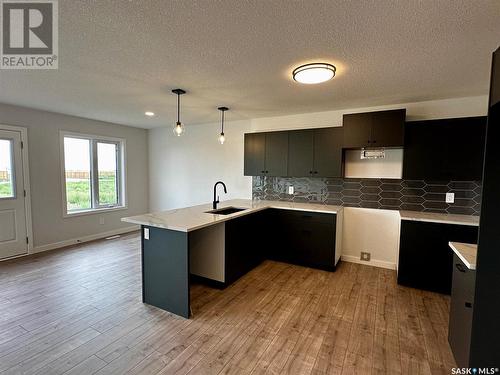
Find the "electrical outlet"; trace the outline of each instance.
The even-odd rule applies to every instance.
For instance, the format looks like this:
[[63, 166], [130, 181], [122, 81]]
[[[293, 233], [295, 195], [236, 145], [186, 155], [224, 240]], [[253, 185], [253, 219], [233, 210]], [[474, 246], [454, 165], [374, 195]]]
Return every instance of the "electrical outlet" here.
[[446, 203], [454, 203], [455, 201], [455, 194], [453, 193], [446, 193]]
[[289, 195], [293, 195], [294, 193], [294, 186], [288, 186], [288, 193]]
[[150, 236], [149, 238], [150, 233], [149, 232], [149, 228], [144, 228], [144, 238], [145, 240], [149, 240]]
[[371, 257], [371, 253], [367, 252], [361, 252], [360, 260], [365, 261], [370, 261]]
[[105, 223], [104, 217], [100, 217], [99, 219], [99, 223], [100, 225], [104, 225]]

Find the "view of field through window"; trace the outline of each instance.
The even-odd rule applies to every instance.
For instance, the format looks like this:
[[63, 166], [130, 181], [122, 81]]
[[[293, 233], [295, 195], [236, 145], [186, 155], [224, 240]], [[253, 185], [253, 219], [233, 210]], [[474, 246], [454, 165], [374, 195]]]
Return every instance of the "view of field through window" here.
[[98, 180], [98, 197], [100, 206], [107, 206], [118, 204], [117, 183], [117, 168], [118, 164], [117, 155], [117, 145], [113, 143], [97, 143], [97, 171], [92, 171], [91, 164], [91, 150], [92, 142], [88, 139], [65, 137], [64, 142], [67, 207], [68, 212], [95, 208], [92, 204], [92, 174], [97, 172]]
[[0, 198], [10, 198], [14, 197], [14, 181], [12, 171], [13, 164], [12, 155], [12, 141], [7, 139], [0, 139]]

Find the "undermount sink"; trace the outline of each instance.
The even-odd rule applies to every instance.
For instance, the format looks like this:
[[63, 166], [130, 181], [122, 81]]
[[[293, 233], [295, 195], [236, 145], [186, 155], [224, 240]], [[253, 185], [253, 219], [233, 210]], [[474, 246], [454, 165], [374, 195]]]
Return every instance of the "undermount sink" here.
[[226, 207], [209, 211], [205, 212], [207, 213], [223, 215], [227, 215], [247, 210], [247, 208], [240, 208], [234, 207], [230, 206], [232, 207]]

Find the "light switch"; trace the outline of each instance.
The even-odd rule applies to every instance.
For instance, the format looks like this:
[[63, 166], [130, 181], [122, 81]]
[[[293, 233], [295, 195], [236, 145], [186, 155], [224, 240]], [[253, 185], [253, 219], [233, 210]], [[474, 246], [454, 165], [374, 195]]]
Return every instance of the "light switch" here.
[[446, 193], [446, 203], [454, 203], [455, 199], [455, 194], [453, 193]]
[[144, 228], [144, 238], [145, 240], [149, 240], [149, 228]]
[[293, 195], [294, 193], [294, 186], [288, 186], [288, 194]]

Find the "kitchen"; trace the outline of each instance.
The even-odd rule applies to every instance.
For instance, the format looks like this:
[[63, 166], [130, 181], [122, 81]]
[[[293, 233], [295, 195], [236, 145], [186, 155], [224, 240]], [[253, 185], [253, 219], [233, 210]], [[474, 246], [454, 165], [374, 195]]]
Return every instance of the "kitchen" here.
[[[32, 71], [2, 67], [0, 78], [5, 87], [0, 96], [0, 372], [35, 374], [185, 373], [194, 374], [244, 373], [341, 374], [441, 374], [497, 371], [499, 347], [497, 338], [500, 291], [497, 218], [499, 172], [497, 155], [500, 58], [497, 2], [410, 3], [268, 2], [194, 4], [174, 2], [99, 4], [46, 1], [52, 8], [54, 54], [60, 52], [56, 66]], [[4, 10], [14, 18], [24, 10], [9, 3]], [[34, 30], [42, 42], [47, 36]], [[44, 15], [47, 8], [34, 9]]]

